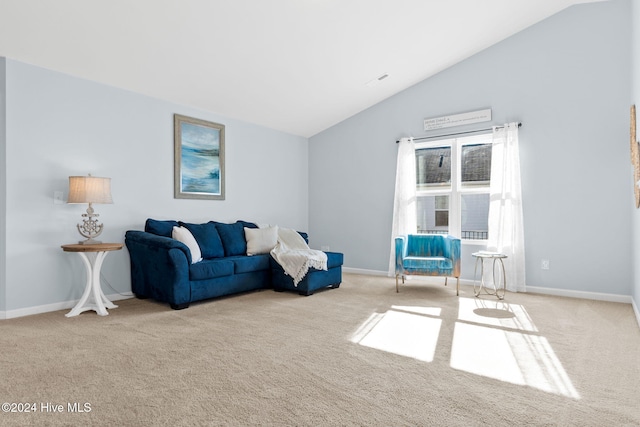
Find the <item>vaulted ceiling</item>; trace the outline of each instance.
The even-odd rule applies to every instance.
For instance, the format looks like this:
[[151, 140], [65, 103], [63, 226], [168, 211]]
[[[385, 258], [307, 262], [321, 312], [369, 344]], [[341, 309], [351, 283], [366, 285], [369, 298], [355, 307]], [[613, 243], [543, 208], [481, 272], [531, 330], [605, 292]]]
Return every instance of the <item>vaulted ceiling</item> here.
[[574, 4], [598, 0], [220, 0], [0, 0], [0, 55], [23, 62], [302, 136], [311, 136], [448, 67]]

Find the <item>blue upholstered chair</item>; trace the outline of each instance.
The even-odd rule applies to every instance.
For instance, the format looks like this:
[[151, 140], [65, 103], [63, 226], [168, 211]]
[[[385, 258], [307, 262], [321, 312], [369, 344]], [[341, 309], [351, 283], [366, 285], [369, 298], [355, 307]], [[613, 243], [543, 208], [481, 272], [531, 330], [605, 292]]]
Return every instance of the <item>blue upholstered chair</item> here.
[[405, 276], [413, 275], [434, 276], [445, 276], [445, 287], [447, 283], [447, 277], [456, 277], [456, 294], [459, 295], [460, 257], [460, 239], [448, 235], [426, 234], [411, 234], [406, 236], [398, 236], [395, 240], [395, 261], [396, 291], [399, 293], [398, 280], [401, 276], [403, 285]]

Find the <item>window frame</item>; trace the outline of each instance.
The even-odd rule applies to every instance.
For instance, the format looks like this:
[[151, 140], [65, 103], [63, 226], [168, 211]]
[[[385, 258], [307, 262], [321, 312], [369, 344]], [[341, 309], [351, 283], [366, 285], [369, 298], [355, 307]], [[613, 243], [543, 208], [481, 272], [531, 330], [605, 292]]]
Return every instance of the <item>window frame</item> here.
[[[416, 158], [418, 150], [423, 149], [430, 149], [443, 147], [450, 147], [451, 157], [451, 180], [448, 186], [440, 185], [435, 185], [431, 188], [427, 189], [423, 188], [419, 189], [416, 181], [416, 197], [447, 195], [449, 196], [449, 218], [448, 233], [455, 236], [462, 236], [462, 196], [470, 194], [485, 194], [490, 195], [490, 181], [480, 184], [475, 183], [467, 184], [462, 184], [462, 146], [474, 145], [492, 144], [492, 132], [456, 137], [449, 137], [427, 141], [421, 141], [415, 142]], [[475, 239], [461, 238], [462, 242], [469, 243], [486, 244], [488, 239], [488, 235], [486, 239]]]

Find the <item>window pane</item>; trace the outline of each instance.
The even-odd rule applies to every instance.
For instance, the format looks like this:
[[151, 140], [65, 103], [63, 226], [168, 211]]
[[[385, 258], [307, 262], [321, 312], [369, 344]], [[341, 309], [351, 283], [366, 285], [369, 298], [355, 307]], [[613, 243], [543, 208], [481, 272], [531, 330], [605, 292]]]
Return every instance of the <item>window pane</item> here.
[[461, 197], [461, 213], [462, 239], [477, 239], [486, 240], [488, 233], [489, 195], [490, 194], [463, 194]]
[[441, 196], [435, 196], [435, 209], [440, 210], [444, 209], [445, 210], [449, 209], [449, 198], [446, 194]]
[[461, 153], [461, 171], [462, 183], [467, 185], [480, 184], [488, 184], [490, 180], [491, 166], [491, 160], [492, 144], [478, 144], [474, 145], [463, 145]]
[[449, 229], [448, 225], [449, 213], [448, 209], [441, 209], [437, 208], [437, 205], [449, 207], [449, 196], [437, 195], [439, 196], [423, 196], [417, 197], [417, 223], [418, 233], [429, 234], [447, 234]]
[[417, 191], [431, 187], [449, 186], [451, 181], [451, 147], [438, 147], [436, 148], [428, 148], [416, 150], [416, 175]]
[[447, 209], [446, 211], [440, 210], [436, 210], [435, 213], [435, 223], [436, 227], [448, 227], [449, 212]]

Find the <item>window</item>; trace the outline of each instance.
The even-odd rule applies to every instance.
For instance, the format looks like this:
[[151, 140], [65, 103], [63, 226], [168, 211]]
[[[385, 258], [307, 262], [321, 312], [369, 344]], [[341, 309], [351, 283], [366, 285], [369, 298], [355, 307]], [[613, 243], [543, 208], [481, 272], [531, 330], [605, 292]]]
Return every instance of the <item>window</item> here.
[[453, 234], [467, 240], [486, 240], [488, 232], [489, 192], [492, 147], [490, 134], [485, 134], [458, 138], [416, 143], [417, 220], [419, 233], [436, 234]]
[[435, 222], [436, 227], [441, 226], [448, 227], [449, 207], [449, 196], [435, 196]]

